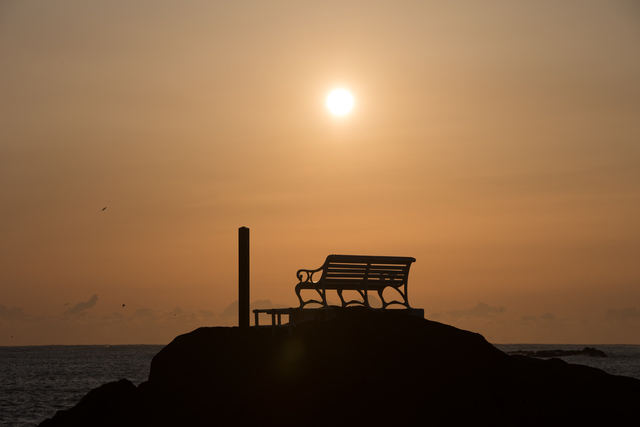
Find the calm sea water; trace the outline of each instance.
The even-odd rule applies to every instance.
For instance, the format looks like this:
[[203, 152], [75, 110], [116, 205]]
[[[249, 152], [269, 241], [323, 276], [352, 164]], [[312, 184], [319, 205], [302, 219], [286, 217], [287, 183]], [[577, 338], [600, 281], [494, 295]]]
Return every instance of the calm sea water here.
[[640, 379], [640, 345], [556, 345], [514, 344], [503, 345], [494, 344], [495, 347], [505, 352], [509, 352], [521, 350], [527, 351], [554, 350], [558, 349], [563, 350], [581, 350], [588, 346], [605, 352], [609, 356], [605, 358], [577, 355], [579, 356], [568, 356], [560, 358], [569, 363], [578, 364], [594, 367], [605, 371], [611, 374], [627, 376]]
[[[152, 357], [164, 346], [158, 345], [131, 345], [127, 346], [52, 346], [0, 347], [0, 426], [35, 426], [45, 419], [53, 416], [57, 410], [67, 409], [75, 405], [89, 391], [105, 383], [127, 378], [137, 385], [147, 380]], [[614, 374], [634, 377], [640, 379], [640, 345], [590, 345], [608, 354], [607, 359], [582, 356], [563, 357], [568, 362], [592, 366]], [[585, 345], [549, 345], [509, 344], [511, 345], [494, 345], [502, 351], [528, 350], [532, 351], [561, 349], [566, 350], [581, 350]]]
[[36, 426], [45, 419], [53, 416], [56, 411], [72, 407], [91, 390], [103, 384], [125, 378], [137, 385], [148, 379], [151, 358], [160, 351], [163, 345], [127, 345], [125, 346], [46, 346], [0, 347], [0, 426]]

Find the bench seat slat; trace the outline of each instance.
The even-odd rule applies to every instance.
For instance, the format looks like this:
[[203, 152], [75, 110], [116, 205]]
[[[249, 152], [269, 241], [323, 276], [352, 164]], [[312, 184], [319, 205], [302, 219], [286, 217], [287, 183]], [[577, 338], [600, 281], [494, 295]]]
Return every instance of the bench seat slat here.
[[378, 276], [383, 277], [387, 276], [391, 277], [396, 276], [406, 276], [408, 272], [404, 271], [400, 271], [392, 270], [394, 271], [385, 270], [383, 271], [369, 271], [369, 276]]
[[332, 286], [332, 287], [339, 286], [343, 283], [354, 284], [359, 284], [362, 288], [366, 285], [383, 284], [395, 285], [399, 283], [406, 283], [406, 280], [400, 278], [390, 279], [370, 278], [366, 280], [361, 278], [351, 277], [331, 277], [333, 278], [328, 278], [319, 284], [309, 282], [309, 285], [315, 288], [325, 286], [325, 287]]
[[407, 274], [400, 271], [386, 272], [371, 272], [368, 274], [356, 271], [343, 270], [345, 271], [327, 271], [324, 277], [342, 277], [340, 276], [348, 277], [360, 277], [364, 279], [366, 277], [372, 278], [373, 277], [382, 279], [387, 278], [407, 277]]
[[342, 264], [338, 265], [332, 264], [328, 264], [324, 267], [327, 269], [337, 269], [335, 270], [345, 269], [372, 270], [400, 270], [408, 268], [410, 266], [407, 264], [382, 265], [372, 265], [350, 264], [352, 265]]
[[332, 274], [351, 273], [364, 275], [367, 271], [366, 269], [350, 269], [352, 268], [346, 269], [348, 268], [340, 269], [335, 269], [329, 268], [326, 270], [326, 274]]
[[339, 286], [344, 283], [349, 284], [357, 284], [362, 287], [366, 286], [370, 286], [380, 284], [392, 285], [401, 284], [405, 283], [406, 281], [402, 279], [393, 279], [383, 280], [376, 278], [366, 280], [358, 278], [348, 277], [336, 277], [334, 278], [329, 278], [322, 282], [323, 284], [318, 285], [316, 284], [311, 284], [309, 285], [315, 288], [324, 286], [327, 287], [331, 286], [332, 287]]
[[366, 268], [369, 264], [369, 266], [390, 267], [392, 268], [400, 266], [405, 266], [410, 265], [412, 261], [408, 260], [404, 260], [400, 262], [379, 263], [373, 262], [358, 262], [330, 261], [326, 263], [326, 266], [346, 267], [350, 267], [352, 266]]
[[[366, 282], [359, 280], [347, 280], [342, 279], [336, 280], [328, 281], [324, 283], [324, 287], [328, 289], [337, 289], [343, 286], [354, 286], [364, 290]], [[370, 289], [380, 286], [384, 287], [389, 286], [393, 286], [400, 285], [404, 284], [404, 281], [367, 281], [366, 286]], [[318, 286], [313, 286], [314, 289]]]
[[[336, 278], [330, 278], [324, 281], [325, 286], [331, 285], [334, 286], [342, 284], [340, 283], [356, 284], [360, 284], [361, 286], [365, 286], [365, 284], [386, 284], [404, 283], [404, 280], [388, 280], [372, 279], [366, 280], [358, 278], [348, 277], [338, 277]], [[314, 285], [315, 288], [319, 285]]]
[[369, 268], [370, 271], [381, 270], [379, 271], [398, 270], [402, 270], [406, 269], [410, 266], [408, 265], [389, 265], [391, 266], [383, 265], [385, 266], [379, 265], [371, 265]]
[[322, 276], [326, 277], [345, 276], [352, 276], [365, 278], [366, 277], [406, 277], [408, 273], [401, 271], [377, 271], [371, 272], [352, 270], [332, 270], [327, 272]]
[[347, 268], [353, 267], [366, 268], [368, 264], [366, 263], [361, 263], [355, 262], [351, 263], [341, 262], [329, 262], [325, 265], [328, 267]]
[[363, 274], [367, 273], [384, 274], [401, 274], [406, 272], [407, 268], [382, 269], [378, 268], [361, 269], [357, 268], [342, 268], [338, 269], [334, 268], [327, 268], [325, 273], [337, 273], [346, 272]]
[[358, 271], [362, 272], [369, 271], [398, 271], [398, 272], [406, 270], [409, 267], [405, 266], [372, 266], [368, 267], [364, 266], [343, 266], [337, 267], [329, 264], [326, 268], [327, 271]]
[[356, 262], [365, 263], [398, 263], [415, 262], [415, 258], [409, 257], [380, 256], [354, 255], [337, 255], [330, 255], [326, 258], [330, 262], [343, 262], [352, 263]]
[[350, 277], [363, 279], [368, 278], [384, 279], [399, 278], [404, 278], [408, 276], [408, 274], [401, 272], [391, 272], [377, 273], [377, 272], [366, 274], [368, 273], [352, 272], [346, 271], [348, 272], [328, 272], [322, 276], [326, 278], [346, 277]]

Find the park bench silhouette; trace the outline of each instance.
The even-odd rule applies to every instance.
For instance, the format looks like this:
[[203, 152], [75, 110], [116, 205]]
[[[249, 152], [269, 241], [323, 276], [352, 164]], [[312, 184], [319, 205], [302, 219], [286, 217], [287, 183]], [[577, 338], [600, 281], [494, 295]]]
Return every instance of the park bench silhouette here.
[[[297, 319], [296, 322], [312, 319], [321, 320], [333, 317], [332, 309], [359, 306], [372, 309], [369, 297], [369, 292], [375, 292], [383, 305], [378, 309], [385, 309], [391, 305], [399, 305], [413, 313], [420, 313], [423, 317], [423, 309], [414, 309], [409, 305], [408, 296], [408, 281], [409, 269], [416, 258], [408, 257], [352, 255], [338, 255], [334, 254], [328, 256], [322, 266], [317, 269], [299, 269], [296, 274], [299, 282], [295, 287], [295, 291], [300, 303], [298, 308], [283, 308], [255, 309], [255, 326], [259, 326], [258, 314], [262, 313], [272, 316], [272, 327], [282, 326], [281, 315], [289, 315], [291, 320]], [[327, 291], [335, 291], [340, 299], [342, 305], [338, 306], [329, 305], [327, 298]], [[383, 292], [388, 288], [395, 290], [400, 298], [387, 301]], [[362, 299], [347, 300], [344, 297], [344, 291], [356, 291]], [[303, 291], [313, 291], [317, 294], [317, 298], [304, 299], [302, 295]], [[308, 304], [317, 304], [321, 306], [319, 309], [305, 308]]]
[[[300, 309], [313, 302], [326, 308], [330, 306], [327, 301], [327, 289], [336, 291], [340, 299], [342, 307], [354, 306], [364, 306], [370, 309], [369, 292], [373, 291], [377, 293], [382, 303], [383, 309], [392, 304], [398, 304], [406, 308], [410, 308], [407, 291], [409, 269], [415, 258], [405, 257], [347, 255], [329, 255], [321, 267], [314, 270], [301, 269], [296, 273], [299, 282], [294, 289], [300, 302]], [[402, 300], [385, 301], [383, 293], [387, 288], [391, 288], [398, 292]], [[343, 291], [356, 291], [363, 299], [346, 301], [343, 296]], [[302, 290], [312, 290], [318, 293], [319, 299], [303, 299], [301, 294]]]

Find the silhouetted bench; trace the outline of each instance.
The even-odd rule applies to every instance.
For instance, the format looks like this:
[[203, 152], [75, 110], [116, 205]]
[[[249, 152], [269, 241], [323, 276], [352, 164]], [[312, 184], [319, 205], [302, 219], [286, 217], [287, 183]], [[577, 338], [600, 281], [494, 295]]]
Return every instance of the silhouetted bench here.
[[[408, 273], [411, 265], [416, 258], [407, 257], [372, 256], [352, 255], [329, 255], [322, 266], [315, 270], [300, 269], [297, 273], [297, 277], [300, 282], [296, 285], [295, 290], [300, 302], [300, 308], [312, 303], [319, 304], [324, 307], [328, 307], [326, 295], [327, 290], [335, 290], [340, 298], [342, 307], [346, 307], [350, 305], [360, 305], [370, 308], [368, 292], [376, 291], [382, 303], [383, 309], [392, 304], [398, 304], [410, 309], [407, 292]], [[389, 287], [395, 289], [402, 298], [402, 301], [395, 300], [387, 302], [383, 296], [383, 291]], [[342, 291], [356, 291], [362, 296], [362, 301], [357, 300], [345, 301]], [[320, 298], [316, 299], [303, 300], [301, 294], [302, 290], [312, 290], [317, 292]]]

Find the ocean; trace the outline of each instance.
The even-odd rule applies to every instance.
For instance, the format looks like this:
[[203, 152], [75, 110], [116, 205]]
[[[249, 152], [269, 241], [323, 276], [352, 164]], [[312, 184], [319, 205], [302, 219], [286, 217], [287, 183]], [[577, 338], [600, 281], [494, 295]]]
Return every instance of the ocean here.
[[125, 378], [138, 385], [148, 379], [151, 360], [164, 346], [160, 345], [118, 345], [114, 346], [44, 346], [0, 347], [0, 426], [36, 426], [45, 419], [53, 416], [58, 410], [71, 408], [85, 395], [91, 390], [103, 384]]
[[543, 350], [547, 351], [559, 349], [562, 350], [581, 350], [587, 347], [595, 348], [604, 352], [609, 357], [597, 357], [582, 355], [578, 355], [561, 357], [561, 359], [569, 363], [575, 364], [579, 364], [597, 368], [614, 375], [621, 375], [640, 379], [640, 345], [562, 345], [554, 344], [550, 345], [526, 344], [492, 344], [497, 348], [505, 352], [528, 351], [539, 351]]
[[[148, 379], [151, 358], [164, 347], [160, 345], [119, 345], [113, 346], [46, 346], [0, 347], [0, 426], [20, 427], [37, 425], [45, 419], [53, 416], [56, 411], [72, 407], [91, 390], [103, 384], [125, 378], [137, 385]], [[640, 379], [640, 345], [588, 345], [603, 351], [610, 357], [569, 356], [561, 358], [568, 362], [596, 367], [612, 374], [629, 376]], [[563, 350], [582, 350], [586, 345], [493, 344], [504, 352], [516, 351]]]

